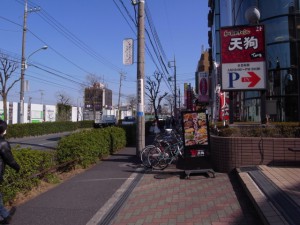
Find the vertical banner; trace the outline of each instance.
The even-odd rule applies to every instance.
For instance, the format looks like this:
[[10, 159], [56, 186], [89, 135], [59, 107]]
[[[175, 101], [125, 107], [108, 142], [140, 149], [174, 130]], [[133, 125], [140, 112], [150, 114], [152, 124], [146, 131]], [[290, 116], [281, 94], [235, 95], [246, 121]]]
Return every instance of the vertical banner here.
[[219, 96], [220, 102], [220, 114], [219, 119], [223, 121], [228, 120], [229, 120], [229, 104], [230, 100], [229, 97], [229, 93], [227, 92], [221, 92], [220, 90], [219, 94], [220, 98]]
[[133, 40], [132, 38], [128, 38], [123, 40], [123, 64], [126, 65], [132, 65], [133, 63], [133, 57], [134, 59], [133, 52], [134, 52], [133, 49]]
[[186, 109], [187, 107], [187, 98], [188, 84], [186, 83], [184, 83], [184, 105]]
[[198, 72], [198, 101], [201, 103], [208, 103], [209, 101], [209, 90], [208, 77], [208, 73], [204, 72]]
[[216, 85], [215, 90], [215, 94], [214, 92], [215, 97], [214, 108], [214, 115], [213, 117], [214, 121], [218, 121], [220, 117], [220, 95], [221, 89], [220, 85]]
[[187, 110], [192, 110], [193, 108], [193, 95], [191, 85], [189, 84], [187, 88]]

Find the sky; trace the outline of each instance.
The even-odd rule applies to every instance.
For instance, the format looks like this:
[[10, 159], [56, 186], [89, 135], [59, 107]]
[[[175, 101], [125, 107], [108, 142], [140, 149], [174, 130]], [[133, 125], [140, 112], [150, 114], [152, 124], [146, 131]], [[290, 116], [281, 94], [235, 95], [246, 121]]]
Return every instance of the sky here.
[[[25, 79], [28, 84], [28, 88], [25, 92], [25, 101], [40, 104], [56, 104], [58, 100], [57, 94], [62, 94], [68, 97], [73, 106], [81, 105], [83, 101], [83, 87], [88, 84], [87, 76], [91, 74], [95, 76], [113, 92], [113, 105], [118, 105], [119, 89], [121, 106], [128, 102], [128, 96], [136, 96], [137, 90], [136, 84], [137, 76], [136, 52], [137, 48], [137, 30], [134, 22], [138, 8], [133, 6], [130, 0], [28, 0], [27, 28], [25, 46], [25, 56], [27, 60], [27, 68], [25, 72]], [[167, 79], [169, 77], [174, 80], [174, 67], [168, 68], [168, 62], [176, 61], [177, 86], [183, 94], [183, 83], [190, 83], [194, 86], [195, 71], [202, 51], [208, 48], [208, 29], [207, 24], [208, 4], [207, 0], [145, 0], [145, 7], [147, 15], [145, 19], [145, 41], [146, 45], [145, 58], [145, 77], [152, 76], [157, 71], [164, 72], [164, 78], [161, 93], [167, 92], [171, 94], [174, 89], [173, 83], [168, 84]], [[0, 52], [19, 62], [21, 61], [23, 24], [24, 14], [24, 0], [0, 0]], [[123, 41], [126, 37], [134, 39], [135, 60], [133, 65], [123, 65]], [[9, 93], [8, 101], [20, 102], [20, 83], [19, 81]], [[17, 79], [20, 75], [20, 64], [18, 69], [12, 79]], [[120, 72], [125, 75], [120, 87]], [[45, 50], [37, 50], [45, 46], [49, 47]], [[158, 58], [163, 59], [163, 63], [159, 62]], [[162, 68], [164, 63], [167, 69]]]

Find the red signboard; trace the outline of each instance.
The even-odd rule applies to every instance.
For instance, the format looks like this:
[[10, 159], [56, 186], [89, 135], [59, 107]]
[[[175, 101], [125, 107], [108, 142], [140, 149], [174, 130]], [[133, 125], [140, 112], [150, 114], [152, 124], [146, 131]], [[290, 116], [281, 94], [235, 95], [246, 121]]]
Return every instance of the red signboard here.
[[221, 36], [221, 48], [222, 82], [222, 90], [238, 90], [261, 89], [265, 89], [266, 64], [265, 61], [265, 48], [264, 25], [257, 25], [255, 26], [238, 26], [221, 28], [220, 34]]
[[202, 103], [208, 103], [209, 101], [209, 92], [208, 77], [208, 73], [204, 72], [198, 72], [198, 93], [198, 101]]

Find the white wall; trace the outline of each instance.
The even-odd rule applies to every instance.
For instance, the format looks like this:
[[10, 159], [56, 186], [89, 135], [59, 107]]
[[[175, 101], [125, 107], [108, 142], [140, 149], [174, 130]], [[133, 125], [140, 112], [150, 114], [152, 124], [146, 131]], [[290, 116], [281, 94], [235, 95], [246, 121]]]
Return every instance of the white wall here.
[[[43, 105], [39, 104], [31, 104], [31, 112], [30, 121], [26, 121], [29, 122], [34, 123], [43, 122], [44, 118]], [[28, 116], [24, 117], [27, 118], [27, 117]], [[25, 108], [27, 108], [26, 106]]]
[[54, 105], [45, 105], [45, 121], [48, 122], [52, 122], [56, 121], [56, 106]]
[[78, 113], [78, 111], [77, 113], [78, 109], [77, 111], [78, 107], [72, 107], [72, 111], [71, 120], [72, 122], [76, 122], [77, 121], [77, 117]]
[[[28, 118], [28, 103], [24, 103], [24, 123], [31, 123], [47, 121], [48, 122], [56, 121], [56, 116], [57, 112], [56, 105], [52, 105], [32, 104], [30, 105], [31, 111], [29, 121]], [[72, 110], [71, 121], [75, 122], [78, 121], [82, 121], [83, 119], [83, 108], [81, 107], [72, 107]], [[18, 124], [19, 104], [18, 102], [13, 102], [12, 105], [13, 106], [11, 118], [12, 118], [12, 124]], [[116, 115], [116, 111], [118, 110], [109, 110], [109, 109], [103, 114], [108, 115]], [[0, 101], [0, 117], [2, 113], [3, 115], [3, 101]], [[9, 118], [9, 103], [7, 103], [8, 114], [8, 118]], [[7, 123], [11, 122], [8, 120]]]
[[12, 115], [13, 113], [12, 118], [12, 122], [13, 124], [18, 123], [18, 103], [16, 102], [11, 103], [13, 104], [13, 108]]

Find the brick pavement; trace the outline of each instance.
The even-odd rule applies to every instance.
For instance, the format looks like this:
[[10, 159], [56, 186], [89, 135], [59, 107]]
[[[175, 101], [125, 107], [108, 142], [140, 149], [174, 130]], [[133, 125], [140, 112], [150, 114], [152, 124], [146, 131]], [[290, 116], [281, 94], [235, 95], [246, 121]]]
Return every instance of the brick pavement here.
[[183, 179], [180, 173], [169, 173], [165, 171], [160, 173], [146, 172], [125, 203], [120, 210], [111, 224], [118, 225], [137, 225], [141, 224], [162, 225], [182, 224], [189, 225], [235, 225], [262, 224], [253, 206], [241, 187], [236, 176], [221, 173], [217, 174], [215, 178], [208, 178], [202, 174], [191, 175], [189, 180]]

